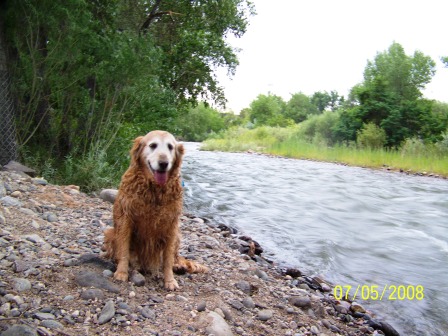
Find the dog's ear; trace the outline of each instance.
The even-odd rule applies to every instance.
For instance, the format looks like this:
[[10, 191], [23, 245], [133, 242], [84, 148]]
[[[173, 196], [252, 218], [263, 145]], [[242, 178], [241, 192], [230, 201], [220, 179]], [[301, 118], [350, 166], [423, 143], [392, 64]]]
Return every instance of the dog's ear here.
[[180, 165], [181, 165], [184, 153], [184, 148], [183, 144], [179, 143], [176, 143], [175, 148], [175, 160], [173, 164], [173, 168], [172, 169], [173, 171], [179, 169]]
[[177, 143], [175, 148], [176, 150], [176, 158], [178, 157], [182, 159], [183, 156], [185, 151], [184, 147], [182, 143]]
[[143, 146], [142, 139], [145, 137], [141, 136], [140, 136], [135, 139], [131, 150], [130, 152], [131, 160], [131, 164], [136, 165], [134, 164], [138, 164], [139, 157]]

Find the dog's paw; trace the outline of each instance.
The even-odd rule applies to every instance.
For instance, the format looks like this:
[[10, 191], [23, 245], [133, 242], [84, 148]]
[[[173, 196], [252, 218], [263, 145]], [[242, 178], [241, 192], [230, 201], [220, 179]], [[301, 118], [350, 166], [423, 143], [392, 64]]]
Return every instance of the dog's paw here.
[[180, 288], [179, 287], [179, 286], [176, 280], [174, 279], [166, 281], [165, 282], [165, 288], [168, 290], [172, 291]]
[[114, 274], [114, 279], [121, 281], [127, 281], [128, 279], [128, 272], [126, 272], [116, 271]]
[[196, 264], [195, 266], [194, 273], [208, 273], [209, 271], [210, 270], [206, 267], [200, 264]]

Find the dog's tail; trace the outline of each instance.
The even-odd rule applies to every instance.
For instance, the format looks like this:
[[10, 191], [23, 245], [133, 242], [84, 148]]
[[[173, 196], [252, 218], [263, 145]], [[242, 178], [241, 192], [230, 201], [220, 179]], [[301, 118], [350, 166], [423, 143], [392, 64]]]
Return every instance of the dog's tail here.
[[193, 273], [206, 273], [208, 272], [208, 268], [200, 264], [190, 260], [185, 259], [185, 258], [180, 256], [176, 256], [175, 263], [173, 267], [173, 271], [178, 274]]

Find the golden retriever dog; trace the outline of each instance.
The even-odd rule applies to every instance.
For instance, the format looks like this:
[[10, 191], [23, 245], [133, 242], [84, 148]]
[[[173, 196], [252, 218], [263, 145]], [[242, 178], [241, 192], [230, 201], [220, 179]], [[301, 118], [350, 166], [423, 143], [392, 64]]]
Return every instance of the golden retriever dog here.
[[130, 152], [131, 160], [129, 167], [122, 177], [121, 182], [113, 208], [114, 228], [109, 228], [105, 230], [104, 246], [105, 256], [117, 262], [117, 268], [113, 278], [123, 281], [128, 281], [129, 265], [140, 268], [145, 272], [149, 271], [157, 273], [162, 266], [165, 288], [172, 291], [180, 287], [174, 277], [173, 270], [194, 273], [206, 272], [207, 268], [179, 256], [180, 238], [179, 222], [183, 204], [183, 195], [180, 172], [184, 149], [183, 145], [177, 142], [172, 134], [164, 131], [152, 131], [146, 135], [136, 138]]

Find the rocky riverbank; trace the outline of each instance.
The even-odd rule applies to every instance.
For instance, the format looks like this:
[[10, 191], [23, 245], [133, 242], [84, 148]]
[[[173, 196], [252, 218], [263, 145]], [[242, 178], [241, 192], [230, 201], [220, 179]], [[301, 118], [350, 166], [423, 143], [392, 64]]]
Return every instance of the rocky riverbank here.
[[[282, 271], [263, 258], [262, 248], [248, 237], [241, 237], [230, 228], [185, 214], [181, 220], [183, 239], [181, 254], [204, 264], [211, 270], [209, 274], [175, 275], [181, 288], [175, 292], [166, 292], [159, 277], [134, 272], [128, 283], [113, 281], [114, 264], [99, 257], [103, 238], [102, 230], [112, 223], [112, 205], [109, 201], [82, 193], [76, 186], [52, 186], [42, 179], [29, 177], [23, 174], [2, 171], [0, 175], [0, 332], [2, 336], [19, 335], [260, 335], [399, 335], [389, 324], [377, 320], [359, 304], [334, 299], [331, 288], [323, 279], [306, 277], [297, 270]], [[103, 198], [107, 199], [107, 193], [103, 193]]]

